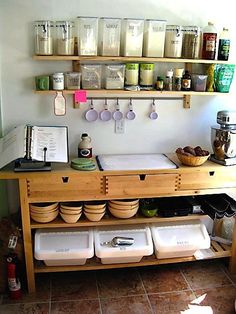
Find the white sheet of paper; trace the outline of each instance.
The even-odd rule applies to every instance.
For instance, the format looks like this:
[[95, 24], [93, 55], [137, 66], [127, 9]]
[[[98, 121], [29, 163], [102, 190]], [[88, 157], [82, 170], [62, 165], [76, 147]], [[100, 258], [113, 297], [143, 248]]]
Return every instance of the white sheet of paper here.
[[178, 167], [163, 154], [129, 154], [115, 155], [111, 155], [98, 155], [97, 158], [99, 162], [102, 169], [105, 170], [142, 170], [163, 169], [174, 169]]

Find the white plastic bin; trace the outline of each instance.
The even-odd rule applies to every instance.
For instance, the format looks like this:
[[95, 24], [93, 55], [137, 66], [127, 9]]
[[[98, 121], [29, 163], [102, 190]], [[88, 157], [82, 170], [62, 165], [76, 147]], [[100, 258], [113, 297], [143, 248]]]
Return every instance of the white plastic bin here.
[[[100, 258], [102, 264], [113, 264], [120, 263], [139, 262], [143, 256], [147, 256], [153, 254], [153, 246], [150, 228], [146, 226], [126, 226], [122, 227], [108, 227], [94, 230], [95, 250], [95, 255]], [[122, 246], [112, 247], [111, 245], [102, 243], [111, 241], [113, 238], [118, 236], [119, 237], [128, 237], [134, 239], [134, 243], [129, 246]]]
[[155, 254], [157, 258], [172, 258], [177, 257], [192, 256], [197, 250], [202, 249], [206, 249], [210, 247], [210, 238], [207, 232], [205, 225], [199, 220], [191, 220], [193, 221], [181, 222], [161, 223], [151, 226], [152, 237], [154, 244]]
[[94, 256], [93, 231], [92, 229], [86, 230], [80, 230], [73, 228], [66, 228], [62, 229], [37, 229], [35, 235], [35, 244], [34, 255], [37, 260], [43, 260], [47, 266], [78, 265], [83, 265], [86, 263], [86, 259]]

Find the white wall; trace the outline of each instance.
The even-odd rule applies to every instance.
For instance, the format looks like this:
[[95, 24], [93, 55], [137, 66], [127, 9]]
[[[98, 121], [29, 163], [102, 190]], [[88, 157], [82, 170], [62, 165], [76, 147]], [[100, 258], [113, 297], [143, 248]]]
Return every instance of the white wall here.
[[[33, 53], [33, 21], [41, 19], [59, 20], [64, 19], [73, 19], [79, 15], [125, 17], [152, 18], [166, 19], [168, 24], [193, 25], [205, 26], [209, 20], [213, 20], [220, 30], [224, 24], [228, 26], [232, 33], [236, 26], [235, 11], [233, 7], [234, 1], [225, 0], [224, 3], [211, 0], [207, 1], [167, 0], [102, 0], [98, 1], [92, 0], [83, 1], [79, 0], [41, 0], [35, 1], [31, 0], [0, 0], [0, 32], [1, 58], [0, 63], [2, 82], [2, 111], [3, 129], [5, 133], [15, 126], [24, 123], [59, 125], [69, 125], [70, 154], [76, 155], [77, 145], [82, 132], [88, 132], [92, 138], [93, 142], [94, 154], [105, 153], [121, 153], [170, 152], [179, 146], [192, 145], [200, 145], [210, 149], [210, 126], [215, 124], [216, 114], [218, 110], [235, 108], [235, 79], [231, 88], [231, 95], [227, 95], [207, 97], [192, 97], [191, 109], [187, 110], [182, 108], [182, 101], [157, 101], [157, 108], [159, 115], [159, 120], [151, 121], [148, 117], [151, 100], [141, 100], [133, 101], [134, 107], [137, 117], [134, 121], [125, 121], [125, 134], [114, 134], [114, 121], [105, 122], [99, 121], [91, 123], [84, 120], [83, 114], [89, 105], [83, 103], [80, 109], [73, 109], [71, 95], [67, 99], [67, 113], [65, 117], [55, 117], [53, 111], [53, 96], [34, 94], [34, 76], [42, 74], [71, 70], [71, 62], [34, 61], [32, 57]], [[98, 111], [102, 108], [103, 100], [97, 100], [94, 105]], [[123, 112], [127, 111], [127, 100], [122, 100], [120, 105]], [[230, 56], [232, 63], [236, 51], [234, 43], [232, 47]], [[109, 105], [112, 111], [114, 101], [110, 100]], [[234, 32], [232, 41], [236, 42], [236, 36]]]

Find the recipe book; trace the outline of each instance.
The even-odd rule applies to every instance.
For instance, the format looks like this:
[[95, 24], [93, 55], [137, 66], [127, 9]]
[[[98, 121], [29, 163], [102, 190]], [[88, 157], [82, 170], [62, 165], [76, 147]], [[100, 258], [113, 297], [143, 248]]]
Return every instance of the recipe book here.
[[12, 130], [2, 138], [0, 140], [0, 168], [15, 160], [19, 158], [24, 158], [27, 160], [33, 160], [47, 162], [62, 162], [66, 163], [69, 161], [68, 152], [68, 130], [67, 126], [40, 126], [24, 125], [20, 125]]

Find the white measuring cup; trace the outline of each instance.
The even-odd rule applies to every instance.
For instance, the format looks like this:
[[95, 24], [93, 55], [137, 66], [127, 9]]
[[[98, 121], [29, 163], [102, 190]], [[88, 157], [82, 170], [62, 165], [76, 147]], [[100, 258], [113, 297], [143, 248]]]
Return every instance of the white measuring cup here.
[[89, 108], [85, 113], [85, 119], [90, 122], [96, 121], [98, 118], [98, 112], [94, 109], [93, 104], [92, 98], [91, 101]]
[[114, 120], [117, 121], [122, 120], [123, 118], [123, 114], [120, 110], [120, 108], [119, 103], [117, 98], [117, 102], [115, 108], [116, 106], [116, 110], [112, 113], [114, 114], [112, 115]]
[[99, 116], [102, 121], [107, 121], [111, 120], [112, 114], [109, 110], [108, 107], [107, 100], [105, 97], [105, 101], [104, 108], [100, 113]]
[[155, 101], [153, 98], [152, 106], [152, 110], [149, 115], [149, 118], [152, 120], [156, 120], [158, 117], [158, 113], [157, 115]]
[[129, 120], [134, 120], [136, 116], [135, 112], [133, 110], [132, 101], [130, 98], [130, 101], [128, 105], [129, 110], [126, 114], [126, 118]]

